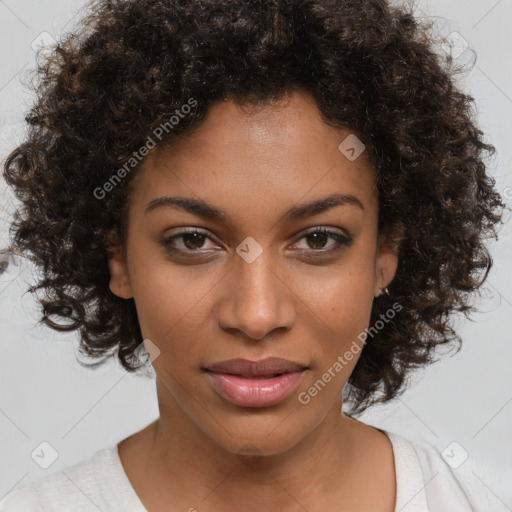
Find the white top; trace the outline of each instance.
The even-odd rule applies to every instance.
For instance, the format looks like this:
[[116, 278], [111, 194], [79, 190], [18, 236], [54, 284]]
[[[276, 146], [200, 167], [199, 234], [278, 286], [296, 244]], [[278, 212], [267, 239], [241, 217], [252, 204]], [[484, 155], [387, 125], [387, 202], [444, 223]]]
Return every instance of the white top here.
[[[37, 481], [14, 490], [0, 501], [0, 512], [147, 512], [129, 481], [120, 460], [117, 445], [98, 451], [90, 458]], [[468, 465], [468, 460], [454, 470], [433, 446], [425, 442], [411, 442], [400, 436], [378, 429], [389, 437], [393, 447], [396, 471], [397, 493], [394, 512], [485, 512], [493, 510], [494, 498], [486, 491], [481, 478], [475, 479], [475, 473], [464, 466]], [[461, 457], [452, 449], [447, 452], [449, 456]], [[452, 465], [457, 466], [461, 459], [455, 461]]]

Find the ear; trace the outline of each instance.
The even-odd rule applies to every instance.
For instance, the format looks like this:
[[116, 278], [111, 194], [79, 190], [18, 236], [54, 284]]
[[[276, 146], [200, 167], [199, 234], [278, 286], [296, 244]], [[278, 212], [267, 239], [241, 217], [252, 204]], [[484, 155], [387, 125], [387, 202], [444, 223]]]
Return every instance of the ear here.
[[398, 262], [398, 255], [400, 244], [404, 234], [404, 228], [402, 224], [397, 224], [385, 230], [379, 234], [378, 241], [378, 252], [376, 260], [376, 274], [374, 296], [377, 297], [382, 294], [384, 289], [391, 283], [396, 273]]
[[130, 282], [126, 261], [121, 249], [120, 245], [117, 245], [113, 248], [111, 244], [109, 248], [108, 265], [110, 276], [110, 280], [109, 287], [113, 294], [121, 298], [128, 299], [132, 298], [133, 294]]

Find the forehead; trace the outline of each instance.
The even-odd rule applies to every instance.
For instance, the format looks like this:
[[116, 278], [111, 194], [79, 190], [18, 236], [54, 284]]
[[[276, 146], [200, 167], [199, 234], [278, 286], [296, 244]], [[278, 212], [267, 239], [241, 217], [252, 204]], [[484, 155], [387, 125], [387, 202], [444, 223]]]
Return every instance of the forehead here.
[[[167, 146], [157, 147], [143, 162], [134, 180], [133, 200], [141, 207], [159, 195], [170, 193], [198, 197], [220, 205], [225, 202], [228, 208], [249, 210], [249, 204], [255, 202], [260, 209], [268, 205], [268, 201], [290, 203], [326, 195], [336, 192], [355, 195], [368, 204], [376, 201], [375, 174], [357, 136], [349, 128], [335, 128], [325, 123], [312, 96], [306, 93], [295, 92], [278, 103], [256, 106], [241, 106], [231, 99], [211, 105], [204, 120], [190, 135], [175, 140]], [[352, 158], [353, 152], [346, 152], [347, 146], [354, 146], [356, 158]]]

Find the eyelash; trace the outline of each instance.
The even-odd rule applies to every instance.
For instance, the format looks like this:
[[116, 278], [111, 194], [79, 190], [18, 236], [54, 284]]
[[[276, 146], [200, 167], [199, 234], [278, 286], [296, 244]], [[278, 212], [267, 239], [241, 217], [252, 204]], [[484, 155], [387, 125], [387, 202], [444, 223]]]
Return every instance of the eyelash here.
[[[298, 249], [302, 252], [316, 253], [320, 256], [333, 253], [350, 246], [354, 240], [350, 236], [344, 235], [330, 230], [324, 227], [320, 226], [311, 229], [304, 233], [297, 241], [299, 241], [313, 234], [319, 233], [326, 234], [337, 242], [337, 246], [327, 249]], [[205, 252], [200, 249], [195, 250], [191, 249], [185, 250], [178, 249], [172, 245], [172, 242], [177, 239], [182, 238], [186, 235], [197, 234], [214, 241], [206, 233], [198, 228], [191, 228], [187, 231], [183, 231], [163, 239], [161, 243], [164, 248], [170, 252], [187, 255], [199, 255]]]

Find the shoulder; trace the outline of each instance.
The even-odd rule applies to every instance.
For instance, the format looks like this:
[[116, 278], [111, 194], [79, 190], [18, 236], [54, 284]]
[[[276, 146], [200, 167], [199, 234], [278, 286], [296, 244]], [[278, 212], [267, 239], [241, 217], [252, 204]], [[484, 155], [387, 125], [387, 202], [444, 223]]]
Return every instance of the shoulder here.
[[103, 477], [108, 477], [110, 470], [115, 469], [114, 447], [99, 450], [90, 458], [69, 467], [12, 491], [0, 501], [0, 512], [39, 512], [53, 510], [61, 510], [63, 504], [67, 509], [76, 512], [87, 512], [107, 509], [102, 494]]
[[[492, 505], [497, 505], [496, 498], [485, 485], [483, 481], [493, 481], [493, 475], [490, 469], [472, 459], [462, 445], [454, 441], [441, 450], [425, 441], [410, 440], [398, 435], [386, 432], [393, 445], [398, 484], [399, 479], [404, 487], [418, 487], [418, 489], [410, 489], [410, 493], [417, 492], [424, 497], [429, 512], [444, 512], [448, 509], [452, 512], [461, 512], [484, 511], [492, 509]], [[416, 472], [416, 482], [413, 476]], [[417, 478], [421, 474], [421, 481]]]

